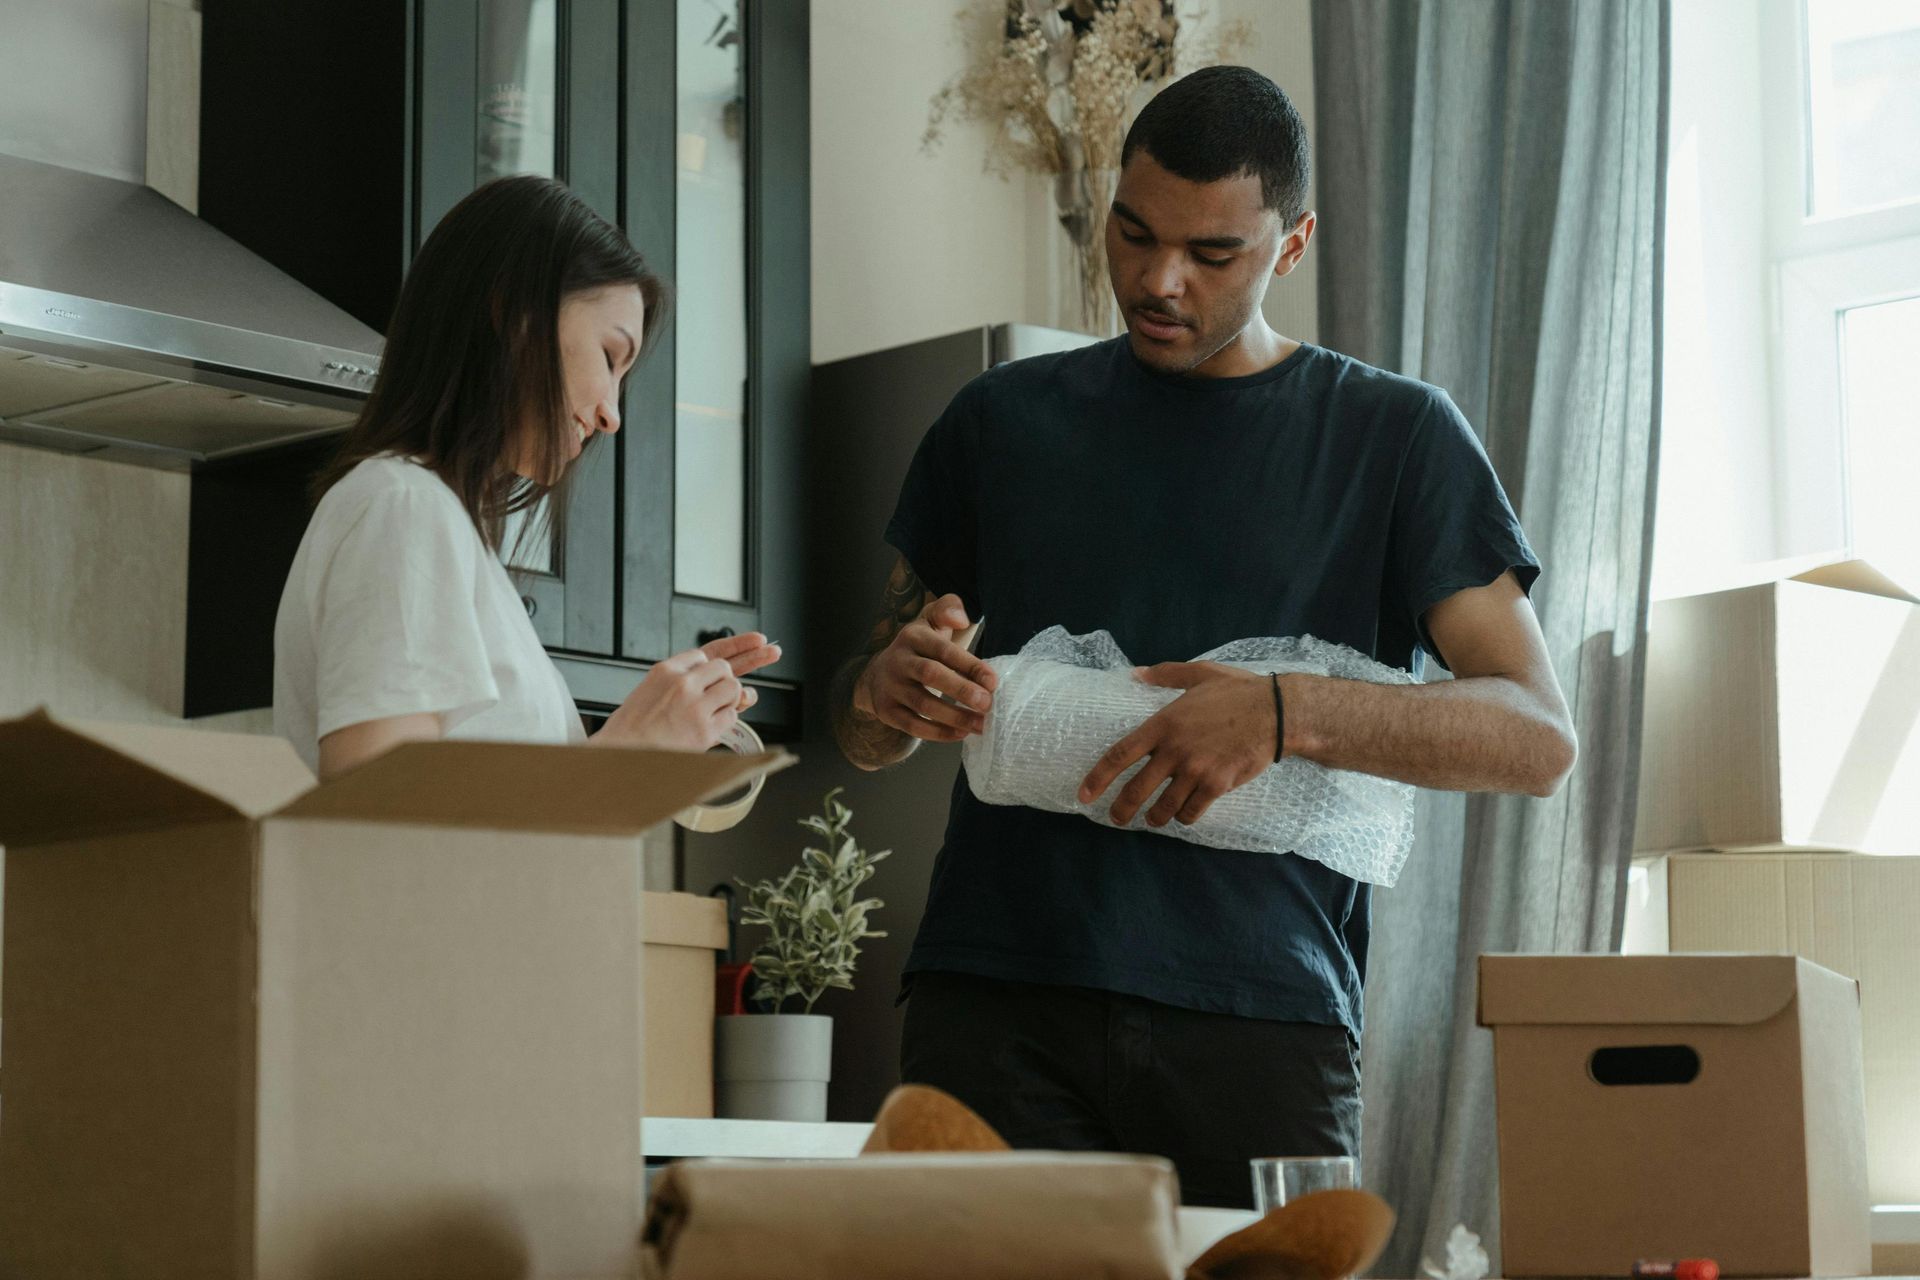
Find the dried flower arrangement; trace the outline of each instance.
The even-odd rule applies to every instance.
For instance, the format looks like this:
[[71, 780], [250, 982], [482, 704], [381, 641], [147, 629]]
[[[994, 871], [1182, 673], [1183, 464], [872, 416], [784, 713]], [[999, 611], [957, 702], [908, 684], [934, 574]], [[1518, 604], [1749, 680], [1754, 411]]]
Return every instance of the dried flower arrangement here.
[[[968, 69], [933, 97], [923, 146], [937, 147], [949, 118], [992, 126], [985, 168], [1005, 178], [1021, 170], [1054, 176], [1055, 211], [1075, 253], [1079, 320], [1088, 332], [1104, 336], [1116, 330], [1104, 252], [1104, 219], [1117, 176], [1131, 101], [1138, 88], [1231, 58], [1249, 42], [1251, 32], [1244, 20], [1225, 24], [1204, 44], [1181, 36], [1182, 20], [1172, 0], [992, 0], [1005, 8], [999, 35], [981, 38], [978, 20], [965, 9], [956, 16], [969, 45]], [[1191, 28], [1203, 15], [1194, 12], [1183, 21]]]

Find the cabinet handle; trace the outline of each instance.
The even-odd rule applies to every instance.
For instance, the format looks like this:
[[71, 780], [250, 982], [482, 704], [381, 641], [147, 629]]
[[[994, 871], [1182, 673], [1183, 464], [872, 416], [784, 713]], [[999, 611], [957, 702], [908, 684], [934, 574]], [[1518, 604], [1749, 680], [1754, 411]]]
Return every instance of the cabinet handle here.
[[723, 626], [718, 628], [708, 629], [699, 631], [696, 636], [697, 645], [704, 646], [717, 640], [733, 637], [736, 633], [731, 626]]
[[521, 601], [530, 619], [537, 614], [538, 607], [538, 603], [535, 598], [529, 595], [522, 595]]

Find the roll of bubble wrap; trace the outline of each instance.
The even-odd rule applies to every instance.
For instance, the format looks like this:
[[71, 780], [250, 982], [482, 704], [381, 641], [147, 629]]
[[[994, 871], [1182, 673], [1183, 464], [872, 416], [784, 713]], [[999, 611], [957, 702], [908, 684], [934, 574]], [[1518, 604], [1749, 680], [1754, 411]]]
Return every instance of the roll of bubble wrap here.
[[[1090, 804], [1077, 801], [1078, 787], [1103, 752], [1183, 692], [1147, 684], [1132, 675], [1133, 665], [1106, 631], [1075, 636], [1056, 626], [1038, 634], [1017, 653], [990, 660], [1000, 679], [985, 732], [965, 740], [962, 755], [971, 791], [981, 802], [1073, 813], [1112, 827], [1108, 812], [1118, 791], [1145, 763], [1135, 764]], [[1357, 880], [1391, 887], [1411, 850], [1415, 804], [1412, 785], [1287, 757], [1252, 781], [1219, 798], [1196, 824], [1149, 828], [1144, 821], [1152, 803], [1143, 804], [1127, 829], [1152, 831], [1208, 847], [1307, 857]], [[1309, 637], [1241, 639], [1199, 656], [1196, 661], [1214, 661], [1263, 674], [1299, 672], [1377, 683], [1412, 684], [1415, 678], [1347, 647]]]

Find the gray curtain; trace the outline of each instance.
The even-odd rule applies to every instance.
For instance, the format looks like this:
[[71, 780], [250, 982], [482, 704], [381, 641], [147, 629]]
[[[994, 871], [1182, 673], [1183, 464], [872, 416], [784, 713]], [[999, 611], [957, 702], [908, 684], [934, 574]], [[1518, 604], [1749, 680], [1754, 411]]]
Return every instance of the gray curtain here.
[[1479, 1231], [1498, 1267], [1497, 1176], [1490, 1033], [1476, 1027], [1476, 957], [1483, 952], [1613, 950], [1618, 944], [1633, 824], [1656, 450], [1666, 42], [1665, 0], [1316, 0], [1313, 11], [1322, 344], [1445, 387], [1477, 428], [1545, 566], [1532, 596], [1580, 734], [1581, 761], [1555, 798], [1425, 795], [1415, 853], [1397, 888], [1377, 894], [1366, 1013], [1364, 1176], [1401, 1213], [1401, 1224], [1377, 1275], [1416, 1276], [1422, 1254], [1440, 1261], [1453, 1223]]

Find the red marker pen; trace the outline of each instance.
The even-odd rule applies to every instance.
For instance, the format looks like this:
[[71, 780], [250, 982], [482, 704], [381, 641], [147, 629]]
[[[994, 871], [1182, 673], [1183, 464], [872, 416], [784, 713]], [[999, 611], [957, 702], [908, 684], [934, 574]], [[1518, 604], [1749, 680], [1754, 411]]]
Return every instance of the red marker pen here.
[[1634, 1263], [1630, 1274], [1638, 1280], [1719, 1280], [1720, 1271], [1717, 1262], [1711, 1259], [1685, 1259], [1676, 1261], [1652, 1260], [1639, 1260]]

